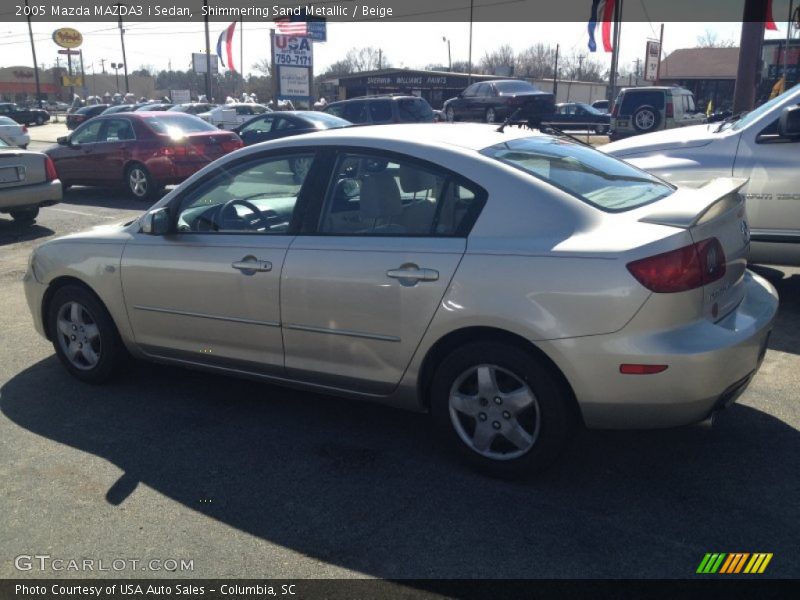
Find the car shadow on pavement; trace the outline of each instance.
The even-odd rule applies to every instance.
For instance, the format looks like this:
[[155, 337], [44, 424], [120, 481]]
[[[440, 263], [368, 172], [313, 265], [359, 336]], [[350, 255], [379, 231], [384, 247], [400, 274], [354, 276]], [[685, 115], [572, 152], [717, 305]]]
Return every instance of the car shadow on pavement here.
[[0, 216], [0, 246], [18, 243], [37, 239], [50, 236], [55, 233], [53, 230], [35, 223], [31, 225], [27, 224], [21, 224], [4, 215]]
[[749, 268], [768, 280], [778, 291], [780, 301], [778, 315], [770, 339], [769, 345], [770, 349], [793, 354], [800, 354], [800, 274], [794, 274], [788, 275], [779, 267], [756, 265], [750, 265]]
[[131, 197], [124, 188], [75, 186], [70, 188], [63, 193], [62, 204], [67, 204], [75, 206], [92, 206], [119, 209], [145, 211], [170, 190], [162, 191], [154, 198], [147, 200], [137, 200]]
[[[697, 427], [645, 432], [581, 432], [561, 460], [537, 480], [522, 483], [493, 480], [467, 469], [448, 451], [425, 415], [170, 367], [134, 363], [120, 382], [104, 387], [82, 385], [69, 377], [52, 356], [16, 375], [0, 389], [0, 409], [7, 418], [30, 432], [111, 461], [125, 472], [117, 482], [109, 481], [106, 496], [86, 498], [81, 502], [123, 505], [140, 483], [213, 519], [306, 556], [375, 577], [403, 578], [692, 577], [705, 552], [774, 552], [768, 576], [797, 577], [797, 548], [800, 531], [800, 432], [776, 417], [740, 404], [723, 413], [713, 430]], [[194, 540], [178, 540], [190, 548]]]

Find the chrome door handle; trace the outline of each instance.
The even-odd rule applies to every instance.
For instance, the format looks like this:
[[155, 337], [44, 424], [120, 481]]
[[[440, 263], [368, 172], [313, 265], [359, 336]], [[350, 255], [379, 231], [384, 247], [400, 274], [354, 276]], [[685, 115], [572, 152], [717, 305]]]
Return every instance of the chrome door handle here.
[[256, 272], [268, 272], [272, 270], [272, 264], [270, 261], [260, 260], [252, 256], [247, 256], [242, 259], [243, 260], [232, 262], [231, 267], [240, 271], [253, 273]]
[[399, 280], [402, 285], [414, 285], [419, 281], [437, 281], [439, 278], [439, 272], [433, 269], [424, 268], [420, 268], [416, 265], [412, 264], [406, 264], [397, 269], [388, 270], [386, 273], [387, 277]]

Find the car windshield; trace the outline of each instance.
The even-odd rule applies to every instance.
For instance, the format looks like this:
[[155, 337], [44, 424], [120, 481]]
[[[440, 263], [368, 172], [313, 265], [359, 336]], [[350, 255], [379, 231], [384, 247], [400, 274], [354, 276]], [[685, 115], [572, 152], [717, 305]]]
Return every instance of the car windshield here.
[[602, 115], [603, 113], [594, 107], [590, 105], [581, 103], [578, 103], [577, 106], [583, 109], [587, 112], [594, 115]]
[[675, 188], [655, 177], [628, 164], [591, 148], [547, 136], [538, 136], [513, 140], [484, 149], [480, 153], [522, 170], [602, 210], [609, 212], [627, 211], [664, 198], [672, 194]]
[[797, 94], [800, 89], [800, 84], [794, 86], [782, 94], [763, 104], [754, 110], [747, 113], [737, 120], [733, 120], [730, 124], [727, 123], [720, 127], [720, 131], [730, 127], [735, 131], [743, 129], [763, 115], [771, 110], [775, 106], [786, 100], [789, 96]]
[[528, 82], [522, 81], [505, 81], [495, 83], [495, 87], [499, 93], [509, 93], [526, 92], [537, 91], [537, 88]]
[[306, 120], [311, 122], [319, 128], [333, 128], [351, 125], [349, 121], [326, 113], [318, 112], [308, 112], [302, 113], [302, 117]]
[[146, 124], [155, 132], [161, 134], [166, 134], [172, 137], [181, 137], [186, 134], [210, 131], [218, 131], [217, 128], [199, 118], [192, 116], [180, 114], [169, 115], [168, 113], [163, 115], [151, 116], [143, 119]]

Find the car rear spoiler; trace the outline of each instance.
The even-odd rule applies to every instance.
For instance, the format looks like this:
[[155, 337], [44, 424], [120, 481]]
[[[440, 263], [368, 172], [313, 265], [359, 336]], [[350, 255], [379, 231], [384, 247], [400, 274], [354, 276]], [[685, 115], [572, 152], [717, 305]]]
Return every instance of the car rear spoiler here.
[[669, 226], [685, 229], [689, 229], [726, 211], [732, 206], [741, 201], [737, 193], [748, 182], [748, 178], [716, 178], [699, 188], [683, 188], [657, 205], [651, 213], [638, 220], [642, 222]]

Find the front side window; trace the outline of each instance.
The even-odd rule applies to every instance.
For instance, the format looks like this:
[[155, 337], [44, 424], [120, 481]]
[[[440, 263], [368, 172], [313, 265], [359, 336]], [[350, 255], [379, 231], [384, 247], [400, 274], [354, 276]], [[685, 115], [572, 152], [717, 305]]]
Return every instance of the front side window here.
[[181, 199], [178, 213], [177, 228], [179, 232], [284, 234], [288, 232], [299, 194], [313, 159], [313, 153], [300, 153], [285, 157], [260, 158], [234, 167], [220, 169], [218, 173], [188, 193]]
[[674, 188], [659, 179], [624, 162], [593, 149], [547, 136], [537, 136], [513, 140], [484, 149], [481, 153], [522, 170], [604, 211], [613, 212], [627, 211], [672, 195]]
[[345, 103], [342, 117], [352, 123], [365, 123], [369, 121], [366, 104], [364, 101], [355, 101], [351, 102]]
[[274, 119], [270, 116], [254, 119], [242, 127], [240, 133], [244, 134], [248, 132], [259, 133], [267, 133], [271, 131], [273, 127], [273, 123]]
[[465, 225], [479, 208], [475, 192], [468, 186], [433, 167], [423, 166], [410, 160], [390, 159], [377, 155], [361, 154], [342, 154], [339, 159], [327, 193], [319, 227], [320, 233], [337, 235], [394, 236], [452, 236], [465, 234]]
[[98, 139], [99, 133], [104, 121], [97, 121], [92, 121], [77, 129], [71, 138], [71, 142], [78, 144], [95, 143]]
[[107, 121], [107, 125], [105, 131], [102, 141], [109, 142], [116, 142], [136, 139], [131, 123], [126, 119], [112, 119]]
[[378, 123], [390, 121], [392, 120], [392, 109], [390, 100], [378, 100], [369, 102], [370, 116], [372, 121]]

